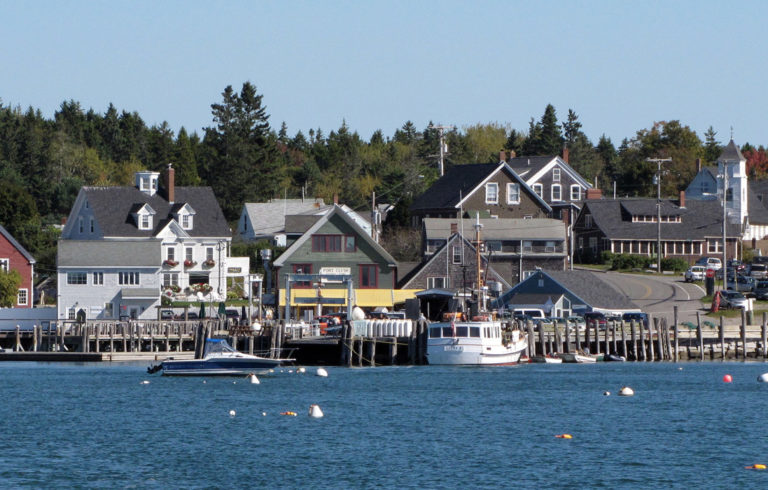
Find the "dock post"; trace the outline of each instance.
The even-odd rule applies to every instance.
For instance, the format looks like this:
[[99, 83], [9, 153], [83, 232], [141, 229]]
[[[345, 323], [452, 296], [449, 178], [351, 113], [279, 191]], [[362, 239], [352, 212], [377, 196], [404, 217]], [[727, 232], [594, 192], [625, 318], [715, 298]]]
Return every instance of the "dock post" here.
[[[747, 359], [746, 331], [746, 310], [742, 308], [741, 313], [741, 320], [740, 333], [742, 348], [742, 359], [745, 360]], [[738, 355], [738, 348], [737, 353]]]
[[570, 353], [570, 325], [566, 320], [564, 327], [564, 342], [562, 346], [563, 351], [562, 352], [566, 353]]
[[616, 324], [615, 320], [612, 324], [611, 332], [611, 336], [612, 350], [613, 354], [618, 355], [617, 343], [616, 332]]
[[[368, 342], [367, 347], [367, 355], [370, 367], [375, 367], [376, 338], [377, 337], [371, 337]], [[414, 354], [411, 362], [415, 364], [416, 358], [415, 345], [414, 347]]]
[[[589, 350], [591, 346], [590, 343], [591, 337], [590, 333], [591, 329], [590, 321], [586, 321], [585, 336], [584, 341], [585, 347], [586, 345], [585, 349]], [[597, 330], [597, 323], [599, 322], [594, 322], [595, 324], [595, 330]]]
[[[575, 330], [575, 352], [578, 352], [582, 349], [580, 348], [581, 342], [580, 333], [578, 325], [577, 324], [574, 330]], [[586, 328], [586, 321], [585, 323], [585, 330]]]
[[[639, 343], [639, 347], [637, 353], [642, 359], [643, 361], [647, 361], [646, 349], [645, 344], [645, 338], [644, 325], [642, 322], [638, 325], [638, 331], [639, 337], [638, 341]], [[635, 320], [632, 320], [632, 325], [636, 325]]]
[[14, 350], [15, 352], [19, 352], [23, 350], [21, 346], [20, 331], [20, 326], [16, 324], [15, 331], [15, 345]]
[[37, 325], [33, 325], [33, 347], [32, 345], [33, 352], [37, 352], [38, 350], [38, 336], [39, 328]]
[[656, 320], [657, 342], [657, 357], [659, 361], [665, 360], [664, 353], [664, 347], [665, 343], [664, 339], [666, 322], [664, 318], [659, 318]]
[[429, 328], [426, 320], [420, 320], [420, 340], [419, 344], [420, 348], [420, 352], [419, 355], [421, 364], [424, 365], [428, 363], [427, 350], [429, 332]]
[[529, 353], [529, 357], [535, 356], [535, 338], [533, 334], [533, 327], [532, 322], [529, 320], [525, 322], [527, 333]]
[[100, 351], [100, 336], [101, 326], [104, 324], [99, 324], [95, 325], [95, 352], [99, 353]]
[[555, 320], [554, 324], [554, 328], [555, 344], [554, 354], [558, 354], [561, 352], [562, 348], [562, 340], [557, 322]]
[[768, 349], [766, 345], [768, 338], [767, 331], [766, 327], [768, 323], [768, 312], [764, 311], [762, 317], [761, 332], [762, 348], [762, 352], [764, 359], [768, 358]]
[[700, 355], [699, 361], [703, 361], [704, 359], [703, 335], [701, 323], [701, 315], [699, 311], [697, 311], [697, 333], [698, 347]]
[[679, 358], [679, 349], [678, 332], [679, 334], [678, 327], [678, 306], [674, 304], [673, 311], [673, 317], [674, 325], [673, 323], [674, 343], [674, 349], [673, 358], [674, 362], [678, 362]]
[[546, 348], [543, 329], [543, 325], [539, 324], [538, 327], [540, 354], [542, 355], [546, 355]]
[[249, 355], [253, 355], [254, 349], [254, 338], [253, 334], [252, 334], [248, 336], [248, 349]]
[[629, 357], [627, 349], [627, 343], [625, 329], [625, 323], [623, 320], [620, 322], [621, 334], [622, 350], [622, 354], [620, 355], [624, 356], [626, 360], [629, 360]]
[[653, 317], [651, 322], [649, 320], [648, 331], [648, 361], [656, 361], [654, 342], [654, 335], [658, 330], [659, 317]]

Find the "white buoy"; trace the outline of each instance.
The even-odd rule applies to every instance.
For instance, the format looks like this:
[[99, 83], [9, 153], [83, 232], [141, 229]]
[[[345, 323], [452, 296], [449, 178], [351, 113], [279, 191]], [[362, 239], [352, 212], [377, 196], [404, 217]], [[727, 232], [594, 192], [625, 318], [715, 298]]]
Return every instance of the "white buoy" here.
[[316, 404], [312, 404], [309, 408], [309, 416], [313, 418], [322, 418], [324, 415], [322, 411], [318, 405]]
[[621, 396], [634, 396], [634, 392], [631, 387], [625, 386], [620, 389], [619, 394]]
[[144, 380], [139, 384], [146, 385], [150, 384], [150, 381], [146, 380]]
[[322, 368], [318, 368], [316, 372], [316, 375], [322, 377], [328, 377], [328, 373], [325, 369], [321, 367]]
[[251, 385], [252, 384], [260, 384], [260, 382], [256, 375], [255, 374], [251, 374], [249, 377]]
[[267, 416], [267, 413], [265, 412], [260, 413], [263, 415], [261, 416]]
[[234, 410], [230, 410], [229, 413], [230, 416], [233, 417], [236, 415], [236, 411]]
[[303, 374], [307, 371], [306, 370], [304, 367], [299, 367], [297, 370], [298, 373]]
[[354, 306], [351, 313], [351, 319], [354, 320], [364, 320], [365, 318], [365, 314], [363, 310], [357, 306]]
[[611, 394], [611, 392], [607, 391], [606, 391], [602, 394], [605, 396], [610, 396]]
[[768, 382], [768, 373], [764, 373], [760, 375], [759, 375], [757, 379], [760, 382]]

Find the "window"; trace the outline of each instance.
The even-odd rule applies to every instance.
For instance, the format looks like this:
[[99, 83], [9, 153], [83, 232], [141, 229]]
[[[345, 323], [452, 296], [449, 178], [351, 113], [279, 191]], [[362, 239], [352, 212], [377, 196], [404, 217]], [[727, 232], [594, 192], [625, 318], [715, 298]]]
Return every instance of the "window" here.
[[360, 264], [359, 267], [359, 280], [360, 288], [378, 288], [378, 266], [375, 264]]
[[555, 246], [555, 242], [553, 241], [547, 241], [545, 244], [545, 252], [548, 253], [554, 253], [556, 248]]
[[459, 246], [453, 246], [452, 249], [452, 263], [455, 264], [461, 264], [462, 262], [462, 248]]
[[94, 219], [92, 218], [90, 218], [90, 233], [94, 233], [95, 227], [94, 223]]
[[76, 309], [73, 307], [68, 309], [68, 319], [71, 320], [75, 320], [76, 318]]
[[141, 189], [144, 190], [149, 190], [150, 186], [148, 177], [145, 176], [141, 178]]
[[561, 169], [559, 168], [555, 168], [554, 167], [552, 177], [553, 175], [553, 182], [560, 182], [561, 174]]
[[553, 184], [551, 188], [551, 200], [554, 201], [560, 201], [562, 200], [562, 196], [561, 187], [559, 184]]
[[187, 214], [183, 214], [185, 215], [182, 215], [182, 228], [186, 230], [191, 229], [192, 227], [192, 216]]
[[532, 185], [533, 192], [540, 197], [543, 197], [543, 185], [539, 183]]
[[206, 260], [213, 260], [214, 256], [214, 248], [212, 247], [206, 247]]
[[84, 231], [83, 219], [84, 218], [80, 217], [78, 219], [78, 225], [79, 233], [81, 233], [81, 235]]
[[185, 250], [185, 260], [192, 261], [193, 261], [193, 248], [191, 247], [186, 247]]
[[486, 191], [485, 202], [487, 204], [498, 204], [498, 183], [487, 183], [485, 187], [486, 187]]
[[106, 318], [113, 318], [114, 316], [114, 310], [113, 303], [109, 302], [104, 304], [103, 313], [103, 317]]
[[0, 258], [0, 270], [7, 272], [9, 271], [9, 259], [7, 258]]
[[144, 214], [140, 216], [140, 229], [151, 229], [151, 216], [147, 214]]
[[345, 236], [344, 239], [344, 251], [348, 253], [352, 253], [356, 251], [356, 247], [355, 236]]
[[507, 183], [507, 204], [520, 204], [520, 188], [519, 184], [515, 183]]
[[[292, 268], [294, 274], [312, 274], [312, 264], [293, 264]], [[311, 281], [299, 281], [292, 283], [292, 287], [303, 288], [311, 288]]]
[[586, 228], [592, 228], [593, 226], [593, 220], [591, 214], [587, 214], [589, 215], [585, 215], [584, 222], [585, 229]]
[[93, 272], [92, 275], [92, 281], [93, 285], [103, 285], [104, 277], [104, 273], [102, 272]]
[[167, 288], [173, 286], [179, 286], [179, 273], [163, 273], [163, 287]]
[[575, 185], [571, 185], [570, 192], [570, 200], [573, 201], [577, 201], [581, 200], [581, 187], [577, 184], [573, 184]]
[[721, 244], [719, 240], [709, 240], [708, 243], [708, 253], [718, 253], [722, 252]]
[[728, 202], [732, 202], [733, 200], [733, 188], [728, 188], [726, 194], [726, 201]]
[[597, 247], [597, 237], [589, 237], [589, 247], [593, 249], [596, 249]]
[[140, 274], [137, 272], [119, 272], [119, 285], [140, 285]]
[[493, 240], [485, 242], [485, 247], [486, 251], [501, 252], [502, 248], [502, 242], [498, 240]]
[[67, 285], [83, 285], [87, 284], [87, 274], [84, 272], [68, 272], [67, 275]]
[[20, 306], [24, 306], [28, 305], [28, 289], [19, 289], [18, 291], [17, 300], [17, 304]]
[[427, 277], [427, 289], [438, 288], [442, 288], [444, 289], [448, 287], [447, 277]]
[[175, 261], [175, 247], [168, 247], [166, 250], [166, 259], [169, 261]]
[[523, 241], [523, 251], [526, 252], [532, 252], [533, 248], [532, 245], [532, 241]]
[[342, 252], [342, 242], [344, 242], [344, 251], [351, 252], [355, 251], [355, 242], [353, 236], [335, 235], [312, 235], [312, 252]]
[[537, 272], [534, 270], [531, 270], [527, 271], [523, 271], [523, 279], [526, 279], [531, 276], [535, 274]]

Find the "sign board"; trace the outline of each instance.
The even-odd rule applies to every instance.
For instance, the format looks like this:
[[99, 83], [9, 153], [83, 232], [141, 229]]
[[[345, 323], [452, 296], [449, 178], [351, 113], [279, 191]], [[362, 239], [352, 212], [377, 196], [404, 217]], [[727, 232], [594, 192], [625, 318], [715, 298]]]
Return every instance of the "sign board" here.
[[321, 275], [351, 275], [351, 267], [321, 267], [319, 273]]
[[713, 269], [707, 269], [706, 272], [706, 277], [709, 278], [714, 278], [715, 276], [715, 270]]
[[240, 267], [229, 267], [227, 270], [228, 273], [233, 274], [238, 274], [242, 272], [242, 268]]

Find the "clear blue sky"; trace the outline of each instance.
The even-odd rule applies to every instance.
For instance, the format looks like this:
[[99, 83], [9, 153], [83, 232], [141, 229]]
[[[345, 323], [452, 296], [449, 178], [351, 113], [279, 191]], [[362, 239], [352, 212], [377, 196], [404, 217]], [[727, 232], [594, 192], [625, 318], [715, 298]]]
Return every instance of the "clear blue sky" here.
[[167, 121], [175, 132], [184, 125], [190, 133], [212, 125], [210, 105], [221, 100], [221, 92], [228, 84], [239, 90], [244, 81], [252, 81], [264, 98], [273, 128], [286, 121], [290, 135], [319, 126], [327, 134], [345, 121], [366, 140], [377, 128], [390, 136], [409, 119], [421, 130], [430, 122], [459, 126], [495, 121], [525, 131], [531, 116], [539, 120], [547, 103], [553, 103], [562, 122], [569, 108], [575, 110], [593, 143], [604, 133], [616, 144], [657, 121], [677, 119], [700, 134], [713, 125], [721, 142], [727, 142], [733, 125], [736, 143], [768, 144], [768, 105], [765, 25], [768, 18], [768, 1], [672, 1], [320, 1], [42, 1], [0, 0], [0, 99], [4, 105], [38, 108], [49, 118], [63, 101], [73, 99], [103, 114], [111, 101], [119, 110], [137, 111], [149, 126]]

